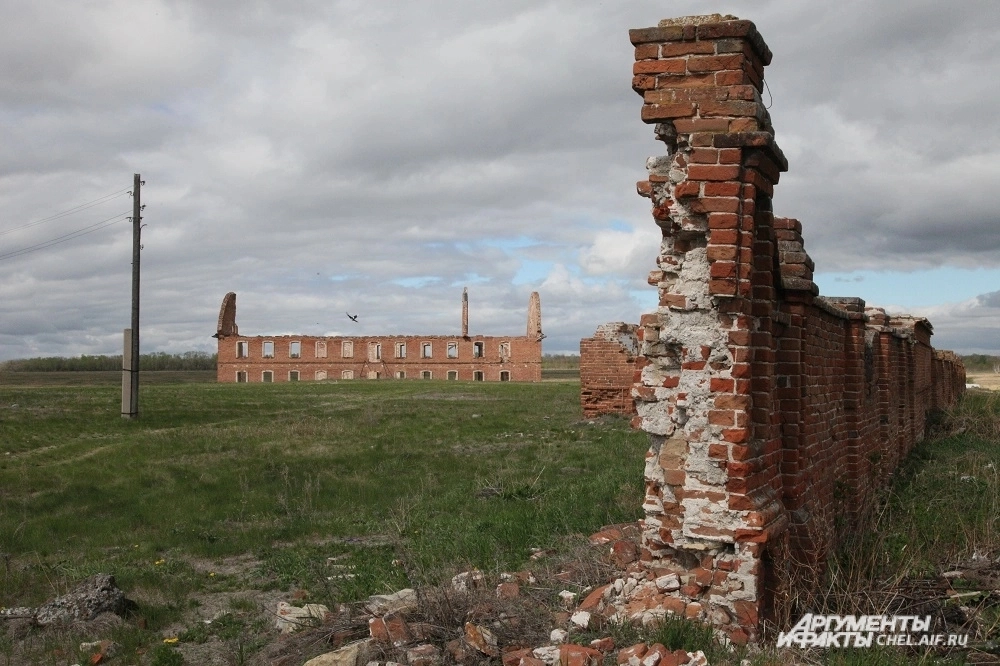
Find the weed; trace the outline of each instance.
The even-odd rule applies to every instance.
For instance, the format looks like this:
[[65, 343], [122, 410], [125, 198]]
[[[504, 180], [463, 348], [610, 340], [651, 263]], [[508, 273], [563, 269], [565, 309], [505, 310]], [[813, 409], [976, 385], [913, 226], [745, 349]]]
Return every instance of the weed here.
[[150, 666], [183, 666], [185, 661], [182, 655], [171, 647], [162, 644], [154, 647], [150, 652]]

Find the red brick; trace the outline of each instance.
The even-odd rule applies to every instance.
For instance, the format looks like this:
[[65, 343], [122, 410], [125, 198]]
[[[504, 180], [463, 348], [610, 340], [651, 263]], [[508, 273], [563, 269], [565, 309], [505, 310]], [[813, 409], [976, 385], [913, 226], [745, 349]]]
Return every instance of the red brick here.
[[719, 261], [711, 263], [710, 267], [710, 278], [730, 278], [736, 275], [737, 264], [730, 261]]
[[656, 85], [656, 81], [655, 77], [647, 75], [638, 75], [633, 77], [632, 84], [633, 89], [639, 92], [654, 89]]
[[709, 228], [711, 231], [711, 241], [717, 244], [730, 243], [735, 243], [737, 239], [734, 232], [734, 236], [731, 241], [725, 240], [719, 240], [720, 236], [716, 236], [717, 230], [737, 229], [738, 225], [738, 219], [737, 215], [731, 213], [717, 212], [709, 213]]
[[635, 47], [635, 60], [645, 60], [658, 58], [660, 54], [660, 44], [649, 43], [647, 44], [642, 44]]
[[[760, 108], [756, 102], [739, 100], [732, 101], [704, 101], [699, 104], [699, 112], [701, 116], [722, 116], [737, 117], [756, 116]], [[730, 125], [730, 131], [739, 131], [732, 129], [732, 125]]]
[[738, 166], [730, 165], [691, 165], [688, 170], [688, 178], [692, 180], [719, 181], [735, 180], [739, 177], [740, 169]]
[[741, 70], [729, 70], [725, 71], [720, 71], [715, 73], [714, 80], [715, 85], [723, 86], [744, 84], [748, 82], [748, 76]]
[[738, 213], [741, 200], [735, 197], [712, 197], [704, 196], [690, 206], [694, 212], [701, 213], [721, 212], [730, 213]]
[[718, 162], [719, 150], [714, 148], [694, 148], [690, 155], [692, 163], [715, 164]]
[[728, 127], [729, 131], [734, 133], [743, 132], [754, 132], [759, 130], [760, 128], [758, 121], [754, 118], [736, 118], [738, 119], [731, 120]]
[[[681, 133], [704, 132], [723, 132], [729, 129], [730, 121], [723, 118], [712, 118], [708, 119], [696, 118], [680, 118], [674, 121], [674, 125], [677, 132]], [[688, 176], [695, 180], [722, 180], [722, 178], [705, 178], [692, 174]]]
[[709, 280], [709, 293], [713, 295], [732, 296], [736, 295], [737, 291], [737, 285], [735, 281], [716, 279]]
[[709, 261], [735, 261], [737, 254], [737, 249], [735, 246], [727, 245], [709, 245], [707, 248], [707, 257]]
[[660, 56], [666, 57], [701, 54], [714, 54], [715, 50], [715, 46], [712, 42], [698, 41], [693, 42], [665, 43], [661, 45]]
[[633, 66], [633, 75], [652, 74], [662, 74], [666, 73], [681, 74], [685, 74], [685, 61], [682, 59], [668, 59], [664, 60], [647, 60], [636, 62]]
[[742, 443], [748, 440], [749, 436], [748, 430], [743, 428], [735, 428], [733, 429], [728, 429], [723, 431], [722, 436], [725, 441], [733, 443]]
[[674, 188], [674, 196], [678, 199], [699, 196], [700, 183], [688, 180], [680, 183]]
[[684, 118], [694, 115], [693, 104], [686, 102], [676, 103], [652, 105], [644, 105], [641, 110], [641, 119], [645, 122], [653, 122], [666, 120], [670, 120], [676, 118]]
[[710, 379], [710, 391], [715, 392], [732, 392], [734, 388], [734, 383], [732, 379], [714, 377]]
[[696, 56], [692, 57], [687, 60], [687, 71], [694, 73], [711, 72], [726, 70], [741, 69], [744, 59], [743, 55], [724, 55], [722, 56]]
[[[706, 182], [704, 186], [704, 197], [739, 197], [741, 185], [737, 182], [727, 181], [717, 181], [715, 182]], [[727, 152], [724, 150], [719, 153]]]

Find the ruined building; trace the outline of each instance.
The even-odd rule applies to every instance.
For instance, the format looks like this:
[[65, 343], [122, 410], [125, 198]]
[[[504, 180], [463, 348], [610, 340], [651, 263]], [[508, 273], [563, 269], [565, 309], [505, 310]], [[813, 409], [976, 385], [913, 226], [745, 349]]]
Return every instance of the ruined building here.
[[957, 356], [931, 348], [932, 326], [925, 319], [889, 316], [858, 298], [822, 298], [813, 279], [813, 263], [804, 247], [801, 223], [772, 214], [774, 188], [787, 166], [762, 100], [764, 69], [773, 56], [752, 22], [714, 15], [662, 21], [657, 27], [629, 31], [635, 50], [633, 89], [643, 97], [641, 116], [665, 147], [665, 154], [647, 160], [648, 177], [637, 185], [639, 195], [651, 199], [653, 219], [662, 230], [661, 249], [648, 281], [659, 290], [659, 306], [636, 325], [610, 324], [581, 344], [582, 401], [589, 414], [633, 409], [623, 398], [625, 388], [634, 399], [634, 424], [648, 433], [641, 561], [631, 573], [638, 582], [630, 592], [608, 594], [607, 604], [631, 620], [649, 620], [670, 613], [708, 621], [734, 641], [745, 642], [759, 635], [764, 618], [779, 616], [787, 601], [808, 592], [827, 555], [847, 531], [861, 529], [877, 488], [923, 435], [926, 413], [953, 404], [964, 389], [965, 371]]
[[240, 336], [236, 323], [236, 293], [229, 292], [223, 300], [215, 336], [218, 340], [217, 382], [266, 382], [368, 379], [437, 379], [479, 381], [541, 381], [541, 343], [542, 337], [540, 303], [538, 292], [531, 293], [526, 336], [494, 336], [468, 335], [468, 295], [466, 289], [463, 293], [461, 335], [404, 336], [398, 335], [364, 336]]

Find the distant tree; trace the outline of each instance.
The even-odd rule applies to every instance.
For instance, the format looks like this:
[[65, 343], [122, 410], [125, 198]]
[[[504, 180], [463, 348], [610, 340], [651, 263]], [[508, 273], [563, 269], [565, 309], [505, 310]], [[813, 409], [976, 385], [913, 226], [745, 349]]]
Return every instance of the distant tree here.
[[[78, 357], [42, 357], [27, 359], [17, 359], [4, 362], [0, 367], [6, 372], [45, 372], [68, 371], [120, 371], [122, 367], [122, 355], [82, 355]], [[140, 371], [182, 371], [215, 370], [217, 355], [193, 351], [176, 354], [170, 354], [163, 352], [154, 352], [140, 355]]]

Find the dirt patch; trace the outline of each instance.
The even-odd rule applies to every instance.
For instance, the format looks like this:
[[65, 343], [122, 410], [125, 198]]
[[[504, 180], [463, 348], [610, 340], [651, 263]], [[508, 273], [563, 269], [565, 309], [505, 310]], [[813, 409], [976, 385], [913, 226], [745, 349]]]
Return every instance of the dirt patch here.
[[1000, 374], [994, 373], [979, 373], [975, 374], [971, 374], [967, 376], [967, 384], [978, 384], [980, 388], [993, 391], [1000, 391]]

